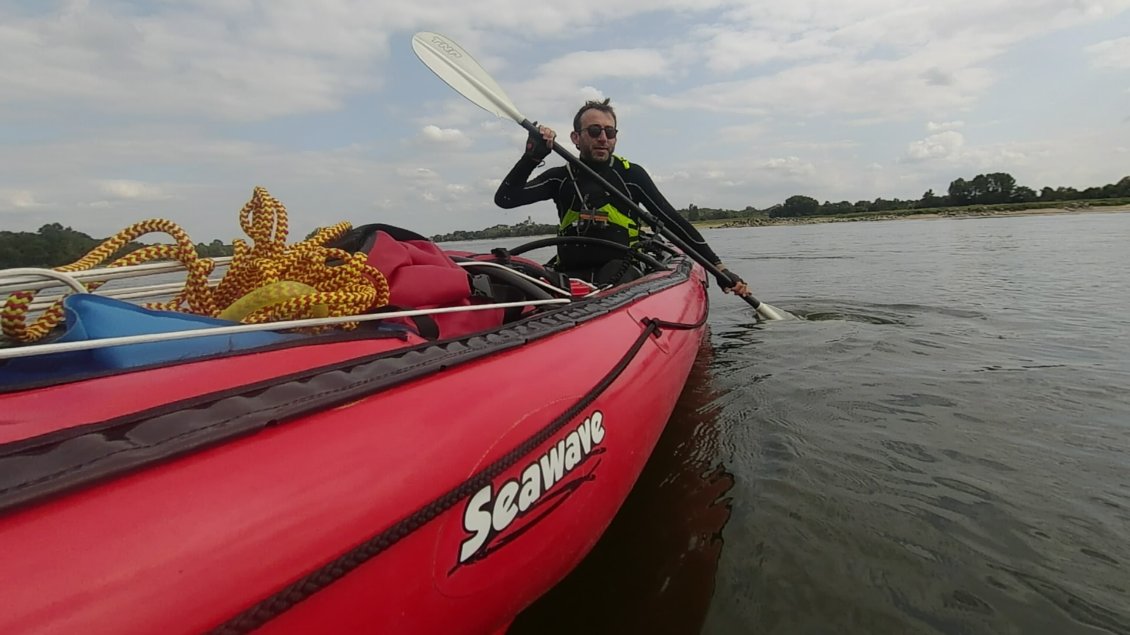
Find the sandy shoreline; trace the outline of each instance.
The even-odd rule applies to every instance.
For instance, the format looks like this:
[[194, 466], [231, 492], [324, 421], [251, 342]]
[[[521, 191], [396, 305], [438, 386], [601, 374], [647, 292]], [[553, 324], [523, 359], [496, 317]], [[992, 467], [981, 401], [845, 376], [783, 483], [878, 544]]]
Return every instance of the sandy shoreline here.
[[957, 210], [911, 214], [881, 213], [846, 217], [828, 216], [810, 217], [762, 218], [710, 221], [694, 223], [697, 227], [710, 229], [725, 228], [848, 222], [899, 220], [930, 220], [962, 218], [1004, 217], [1094, 213], [1115, 213], [1130, 212], [1130, 205], [1080, 207], [1062, 208], [1035, 208], [1019, 210]]

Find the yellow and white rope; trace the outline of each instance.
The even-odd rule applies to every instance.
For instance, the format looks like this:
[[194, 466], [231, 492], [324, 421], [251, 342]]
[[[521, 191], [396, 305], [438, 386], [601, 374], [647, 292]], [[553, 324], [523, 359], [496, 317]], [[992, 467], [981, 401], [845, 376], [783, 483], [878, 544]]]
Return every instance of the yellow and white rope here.
[[[72, 264], [56, 268], [60, 272], [82, 271], [98, 266], [131, 241], [147, 233], [164, 232], [176, 243], [146, 246], [105, 265], [109, 268], [140, 264], [152, 260], [178, 260], [187, 271], [184, 287], [169, 302], [145, 304], [148, 308], [176, 311], [235, 320], [249, 324], [318, 317], [357, 315], [388, 304], [389, 290], [384, 275], [366, 262], [367, 256], [325, 246], [352, 228], [345, 222], [319, 230], [313, 237], [287, 246], [288, 221], [285, 206], [259, 186], [240, 212], [240, 225], [252, 243], [239, 239], [233, 240], [234, 254], [227, 272], [215, 287], [208, 286], [208, 277], [215, 267], [212, 260], [199, 257], [190, 238], [179, 226], [165, 219], [149, 219], [127, 227]], [[41, 339], [63, 320], [62, 300], [56, 302], [29, 325], [26, 319], [35, 291], [12, 292], [0, 313], [0, 328], [7, 337], [26, 344]], [[95, 291], [103, 282], [85, 282], [88, 291]], [[357, 323], [345, 323], [343, 328], [355, 328]]]

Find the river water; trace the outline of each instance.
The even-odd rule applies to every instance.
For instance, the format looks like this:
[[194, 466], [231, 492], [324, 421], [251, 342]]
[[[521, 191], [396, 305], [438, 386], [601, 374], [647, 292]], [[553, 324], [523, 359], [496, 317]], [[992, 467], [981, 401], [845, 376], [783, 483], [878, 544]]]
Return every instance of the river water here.
[[873, 634], [1130, 633], [1130, 214], [1089, 213], [1019, 217], [868, 222], [714, 230], [704, 233], [729, 266], [748, 280], [757, 297], [804, 319], [758, 324], [747, 305], [713, 289], [709, 337], [664, 435], [626, 505], [594, 550], [573, 574], [518, 618], [510, 633], [800, 633]]

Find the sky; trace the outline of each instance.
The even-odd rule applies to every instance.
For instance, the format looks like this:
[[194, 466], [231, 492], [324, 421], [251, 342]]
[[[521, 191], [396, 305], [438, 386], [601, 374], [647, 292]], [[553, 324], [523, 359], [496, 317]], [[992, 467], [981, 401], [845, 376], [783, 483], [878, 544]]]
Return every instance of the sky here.
[[[825, 201], [920, 198], [928, 188], [941, 195], [956, 178], [1003, 170], [1031, 188], [1105, 185], [1130, 174], [1130, 0], [620, 0], [522, 1], [256, 0], [0, 0], [0, 230], [31, 231], [54, 221], [100, 238], [146, 218], [166, 218], [182, 226], [197, 243], [244, 237], [237, 214], [259, 185], [287, 206], [293, 243], [314, 228], [341, 222], [394, 224], [426, 235], [523, 221], [556, 222], [551, 202], [504, 211], [493, 204], [494, 189], [522, 152], [526, 131], [475, 106], [436, 77], [412, 52], [411, 37], [422, 30], [444, 34], [460, 44], [496, 80], [524, 116], [559, 130], [563, 143], [577, 109], [586, 99], [611, 97], [620, 130], [617, 153], [646, 168], [675, 207], [766, 208], [798, 193]], [[551, 155], [545, 167], [564, 162]]]

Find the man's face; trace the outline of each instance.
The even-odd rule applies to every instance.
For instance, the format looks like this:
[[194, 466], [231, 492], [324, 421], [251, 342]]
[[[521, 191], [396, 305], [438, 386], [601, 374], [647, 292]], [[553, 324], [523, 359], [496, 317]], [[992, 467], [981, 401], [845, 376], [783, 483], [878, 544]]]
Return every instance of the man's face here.
[[[583, 113], [580, 120], [581, 128], [579, 132], [575, 131], [571, 133], [571, 139], [578, 149], [581, 158], [597, 161], [608, 161], [614, 151], [616, 143], [616, 138], [609, 138], [604, 128], [616, 128], [616, 122], [611, 114], [595, 109], [589, 109]], [[592, 137], [588, 131], [590, 127], [597, 127], [601, 129], [598, 137]]]

